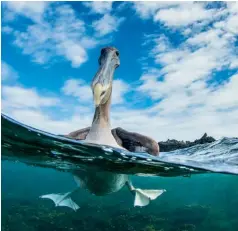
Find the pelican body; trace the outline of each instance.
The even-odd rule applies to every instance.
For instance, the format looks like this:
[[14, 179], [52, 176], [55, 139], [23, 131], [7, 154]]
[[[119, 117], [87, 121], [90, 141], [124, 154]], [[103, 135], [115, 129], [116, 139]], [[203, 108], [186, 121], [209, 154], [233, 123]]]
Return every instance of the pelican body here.
[[[113, 77], [115, 69], [120, 65], [119, 54], [118, 50], [113, 47], [106, 47], [101, 50], [101, 54], [99, 58], [99, 69], [93, 79], [91, 85], [95, 107], [95, 111], [92, 124], [89, 127], [72, 132], [65, 136], [74, 139], [79, 139], [91, 143], [95, 143], [101, 145], [108, 145], [113, 147], [125, 149], [126, 148], [130, 151], [135, 151], [138, 147], [142, 147], [147, 152], [153, 155], [159, 155], [159, 146], [154, 140], [146, 136], [136, 133], [129, 132], [121, 128], [111, 129], [110, 120], [110, 109], [112, 90]], [[74, 178], [78, 186], [77, 190], [63, 194], [49, 194], [40, 197], [43, 198], [48, 198], [53, 200], [56, 206], [66, 206], [76, 210], [80, 207], [71, 199], [70, 195], [81, 188], [86, 189], [95, 195], [100, 195], [100, 196], [119, 191], [122, 187], [126, 186], [135, 196], [134, 206], [144, 206], [149, 204], [150, 200], [154, 200], [166, 190], [145, 190], [134, 188], [127, 174], [119, 174], [105, 171], [95, 172], [87, 170], [81, 170], [74, 173]]]
[[87, 190], [93, 194], [98, 196], [102, 196], [115, 192], [119, 191], [127, 182], [130, 182], [129, 179], [128, 175], [124, 174], [118, 174], [105, 171], [99, 171], [95, 172], [88, 170], [86, 171], [82, 170], [79, 174], [79, 172], [74, 174], [74, 178], [78, 186]]

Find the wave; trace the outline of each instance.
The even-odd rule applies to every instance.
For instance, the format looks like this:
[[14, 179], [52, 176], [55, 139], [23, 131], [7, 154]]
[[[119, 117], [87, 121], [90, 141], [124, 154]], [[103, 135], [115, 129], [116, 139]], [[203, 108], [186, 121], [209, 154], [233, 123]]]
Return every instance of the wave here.
[[53, 168], [57, 170], [72, 172], [81, 168], [90, 167], [121, 173], [130, 174], [164, 176], [168, 177], [173, 176], [188, 176], [192, 174], [210, 173], [214, 172], [219, 173], [234, 174], [238, 174], [238, 138], [228, 138], [226, 137], [209, 144], [202, 144], [191, 147], [168, 152], [161, 152], [158, 157], [152, 156], [146, 153], [131, 152], [124, 150], [104, 145], [98, 145], [71, 139], [56, 135], [36, 129], [16, 121], [2, 113], [2, 160], [19, 161], [31, 165]]

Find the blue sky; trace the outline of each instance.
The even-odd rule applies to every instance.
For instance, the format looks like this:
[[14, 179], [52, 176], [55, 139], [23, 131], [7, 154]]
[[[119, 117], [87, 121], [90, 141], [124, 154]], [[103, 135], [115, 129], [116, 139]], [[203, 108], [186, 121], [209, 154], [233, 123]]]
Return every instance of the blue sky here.
[[238, 2], [202, 3], [198, 2], [32, 2], [3, 2], [2, 8], [2, 112], [22, 122], [41, 129], [58, 134], [64, 134], [83, 127], [90, 126], [94, 110], [90, 82], [98, 68], [98, 59], [102, 46], [116, 46], [120, 52], [120, 67], [116, 70], [114, 78], [111, 118], [112, 127], [120, 126], [128, 130], [148, 135], [158, 140], [164, 140], [170, 138], [192, 140], [199, 137], [205, 132], [218, 138], [225, 136], [237, 136], [238, 124]]

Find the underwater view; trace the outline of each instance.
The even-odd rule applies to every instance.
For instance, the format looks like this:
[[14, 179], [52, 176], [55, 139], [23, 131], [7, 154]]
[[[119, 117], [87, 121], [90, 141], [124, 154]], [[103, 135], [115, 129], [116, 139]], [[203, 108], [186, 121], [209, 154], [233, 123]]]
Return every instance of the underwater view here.
[[[163, 230], [174, 231], [207, 230], [237, 230], [238, 226], [237, 212], [238, 204], [238, 158], [238, 138], [225, 139], [208, 144], [198, 145], [185, 149], [161, 153], [161, 157], [154, 157], [144, 153], [133, 153], [110, 147], [89, 144], [55, 135], [38, 130], [17, 122], [2, 114], [2, 230], [137, 230], [148, 231]], [[107, 188], [106, 181], [115, 176], [126, 176], [136, 189], [143, 189], [161, 192], [144, 204], [143, 200], [136, 203], [136, 197], [121, 181], [122, 187], [104, 195], [103, 190]], [[58, 199], [52, 199], [54, 194]], [[68, 198], [67, 192], [71, 192]]]

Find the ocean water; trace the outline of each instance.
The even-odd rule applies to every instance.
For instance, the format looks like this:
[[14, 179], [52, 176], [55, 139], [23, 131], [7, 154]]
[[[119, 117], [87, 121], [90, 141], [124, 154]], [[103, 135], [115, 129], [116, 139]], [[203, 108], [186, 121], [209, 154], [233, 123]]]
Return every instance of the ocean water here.
[[[7, 117], [2, 114], [2, 230], [8, 231], [29, 230], [108, 230], [175, 231], [238, 230], [238, 138], [226, 138], [207, 145], [201, 145], [187, 149], [161, 154], [160, 158], [154, 158], [144, 153], [131, 153], [120, 150], [77, 142], [43, 132], [21, 124]], [[135, 188], [146, 189], [166, 189], [164, 193], [144, 207], [134, 207], [134, 196], [125, 186], [120, 190], [104, 196], [95, 195], [82, 187], [71, 195], [71, 199], [80, 207], [77, 211], [65, 206], [56, 207], [52, 200], [40, 198], [42, 195], [54, 193], [64, 193], [74, 190], [77, 186], [73, 176], [81, 171], [85, 171], [87, 175], [97, 175], [103, 172], [128, 175]]]

